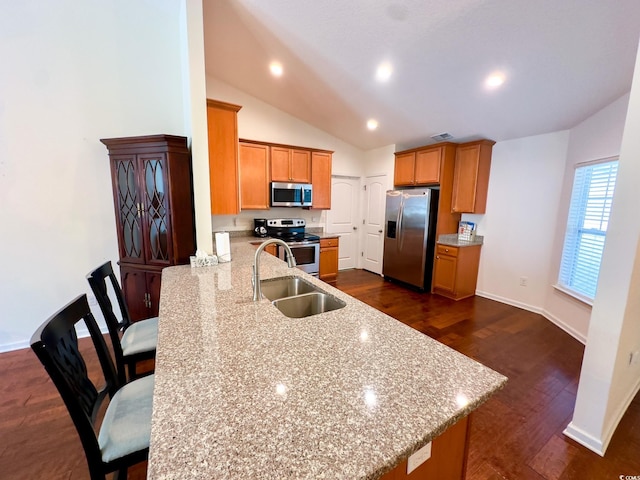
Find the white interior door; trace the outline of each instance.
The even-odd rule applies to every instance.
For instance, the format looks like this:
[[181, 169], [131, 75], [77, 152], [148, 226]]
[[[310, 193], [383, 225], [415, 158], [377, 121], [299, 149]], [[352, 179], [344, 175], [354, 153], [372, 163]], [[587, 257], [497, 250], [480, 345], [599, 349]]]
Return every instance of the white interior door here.
[[339, 270], [354, 268], [357, 266], [358, 245], [359, 192], [360, 186], [360, 179], [351, 177], [334, 177], [332, 180], [332, 198], [331, 202], [332, 208], [327, 213], [327, 232], [339, 234], [340, 238], [339, 243], [339, 259], [338, 264]]
[[386, 196], [386, 175], [367, 177], [365, 181], [364, 202], [365, 207], [364, 216], [364, 229], [363, 268], [374, 273], [382, 274], [383, 243], [384, 235], [385, 202]]

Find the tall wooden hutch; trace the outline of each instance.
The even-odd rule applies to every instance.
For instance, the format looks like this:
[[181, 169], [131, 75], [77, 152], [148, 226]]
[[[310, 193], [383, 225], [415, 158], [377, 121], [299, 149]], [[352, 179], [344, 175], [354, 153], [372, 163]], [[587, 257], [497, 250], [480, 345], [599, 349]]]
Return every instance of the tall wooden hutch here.
[[109, 153], [115, 209], [122, 289], [126, 300], [130, 316], [133, 321], [157, 315], [160, 292], [161, 270], [167, 266], [188, 263], [195, 250], [195, 237], [191, 162], [186, 137], [167, 135], [145, 136], [101, 139]]

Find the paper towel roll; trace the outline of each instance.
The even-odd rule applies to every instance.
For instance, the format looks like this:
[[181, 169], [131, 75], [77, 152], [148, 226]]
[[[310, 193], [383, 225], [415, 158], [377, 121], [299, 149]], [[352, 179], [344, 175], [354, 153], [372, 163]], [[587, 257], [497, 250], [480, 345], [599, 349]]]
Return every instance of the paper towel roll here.
[[230, 245], [229, 232], [216, 232], [215, 235], [216, 247], [216, 251], [218, 258], [218, 262], [228, 262], [231, 260]]

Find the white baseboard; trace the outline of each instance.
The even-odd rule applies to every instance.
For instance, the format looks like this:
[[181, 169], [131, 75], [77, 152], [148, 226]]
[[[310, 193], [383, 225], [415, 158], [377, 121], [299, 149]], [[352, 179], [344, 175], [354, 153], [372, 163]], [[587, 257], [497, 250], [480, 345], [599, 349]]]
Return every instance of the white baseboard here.
[[572, 327], [556, 317], [552, 315], [547, 311], [539, 307], [537, 307], [510, 299], [485, 292], [480, 291], [476, 291], [476, 295], [529, 311], [533, 313], [536, 313], [541, 315], [577, 340], [583, 344], [586, 344], [586, 337]]
[[633, 388], [630, 390], [625, 399], [619, 406], [608, 425], [605, 427], [603, 437], [603, 451], [605, 451], [609, 444], [614, 433], [632, 401], [633, 401], [640, 389], [640, 378], [639, 378]]
[[[0, 353], [3, 353], [22, 349], [30, 347], [30, 340], [24, 340], [16, 342], [10, 343], [0, 344]], [[84, 338], [89, 336], [89, 332], [85, 327], [77, 329], [77, 333], [79, 338]], [[107, 334], [108, 330], [106, 326], [99, 328], [103, 334]]]
[[605, 448], [603, 446], [602, 441], [590, 435], [575, 425], [571, 422], [563, 432], [563, 434], [592, 451], [601, 456], [604, 456], [604, 452]]
[[28, 348], [30, 345], [29, 341], [24, 340], [22, 341], [17, 342], [2, 344], [0, 344], [0, 353], [1, 353], [18, 350], [21, 349]]
[[479, 296], [500, 302], [506, 304], [520, 308], [528, 311], [542, 315], [542, 309], [534, 306], [503, 297], [486, 292], [476, 291], [475, 294]]
[[550, 321], [580, 342], [585, 346], [587, 340], [585, 335], [579, 332], [572, 327], [556, 317], [551, 314], [545, 310], [541, 314]]

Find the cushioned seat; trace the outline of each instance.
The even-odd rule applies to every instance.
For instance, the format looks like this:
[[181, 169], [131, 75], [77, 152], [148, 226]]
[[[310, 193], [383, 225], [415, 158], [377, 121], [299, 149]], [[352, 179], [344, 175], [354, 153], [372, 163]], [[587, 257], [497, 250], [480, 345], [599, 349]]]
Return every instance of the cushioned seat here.
[[112, 398], [106, 412], [99, 432], [98, 441], [104, 462], [110, 462], [136, 451], [148, 448], [150, 436], [154, 378], [153, 374], [122, 386]]
[[158, 334], [158, 318], [154, 317], [149, 319], [133, 323], [124, 332], [120, 341], [123, 353], [125, 357], [151, 351], [156, 349]]
[[[113, 347], [118, 375], [121, 382], [125, 382], [127, 378], [132, 379], [137, 377], [137, 363], [146, 360], [155, 359], [157, 340], [158, 318], [155, 317], [134, 322], [131, 321], [122, 290], [114, 274], [111, 262], [106, 262], [88, 274], [87, 279], [99, 305], [106, 322]], [[113, 305], [110, 298], [110, 293], [115, 297], [118, 307], [118, 312], [114, 311]]]
[[[92, 480], [105, 480], [108, 473], [117, 472], [117, 479], [126, 478], [128, 466], [147, 460], [150, 438], [154, 380], [153, 374], [125, 384], [119, 381], [113, 361], [101, 332], [89, 308], [86, 295], [81, 295], [61, 309], [41, 325], [32, 336], [31, 347], [47, 371], [60, 394], [74, 423], [84, 449]], [[79, 349], [76, 326], [83, 321], [89, 331], [105, 380], [99, 379], [104, 385], [98, 389], [89, 376], [87, 365]], [[98, 413], [105, 411], [97, 436], [96, 428]], [[107, 398], [111, 399], [105, 410], [103, 406]]]

